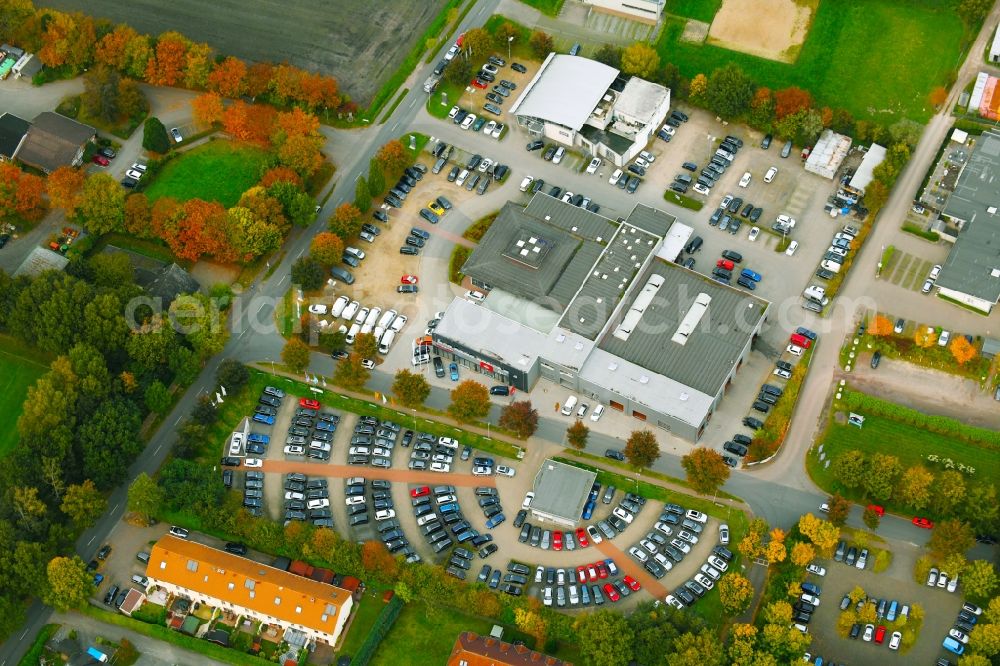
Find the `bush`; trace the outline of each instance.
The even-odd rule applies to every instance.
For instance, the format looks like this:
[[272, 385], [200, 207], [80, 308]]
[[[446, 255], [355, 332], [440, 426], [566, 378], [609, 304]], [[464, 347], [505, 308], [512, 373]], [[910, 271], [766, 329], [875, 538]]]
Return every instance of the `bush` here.
[[393, 596], [380, 613], [366, 639], [350, 663], [360, 666], [366, 666], [373, 656], [382, 640], [389, 631], [400, 613], [404, 605], [398, 596]]
[[926, 230], [910, 222], [907, 222], [902, 225], [902, 230], [906, 232], [917, 236], [932, 242], [936, 242], [940, 240], [940, 236], [938, 232], [930, 230]]
[[460, 285], [464, 277], [460, 270], [470, 255], [471, 255], [472, 249], [457, 244], [452, 251], [449, 268], [449, 281], [456, 284]]
[[157, 117], [151, 117], [145, 120], [142, 147], [153, 152], [163, 154], [168, 152], [170, 148], [170, 143], [165, 126]]
[[480, 219], [471, 225], [462, 235], [465, 238], [476, 243], [480, 242], [497, 217], [498, 212], [494, 212]]

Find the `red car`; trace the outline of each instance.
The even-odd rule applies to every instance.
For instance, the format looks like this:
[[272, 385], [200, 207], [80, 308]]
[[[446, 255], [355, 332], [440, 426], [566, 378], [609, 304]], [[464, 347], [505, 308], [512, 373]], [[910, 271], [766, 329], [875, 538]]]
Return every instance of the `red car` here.
[[477, 77], [471, 83], [474, 87], [482, 89], [487, 89], [487, 82], [482, 80]]
[[879, 516], [879, 518], [884, 517], [885, 511], [883, 507], [878, 505], [871, 504], [867, 506], [867, 509], [870, 510]]
[[605, 593], [609, 600], [613, 602], [616, 602], [621, 598], [618, 592], [611, 583], [606, 583], [603, 587]]
[[631, 590], [636, 591], [640, 591], [641, 587], [640, 583], [630, 576], [626, 575], [623, 579], [625, 583]]
[[718, 259], [717, 262], [717, 267], [725, 269], [731, 271], [734, 269], [734, 262], [730, 260], [726, 259]]
[[578, 545], [582, 548], [589, 547], [589, 541], [587, 537], [586, 532], [584, 528], [577, 528], [576, 533], [576, 538]]
[[92, 158], [92, 162], [100, 166], [105, 167], [109, 166], [110, 161], [104, 156], [99, 154], [95, 154]]
[[555, 531], [552, 535], [552, 546], [553, 550], [560, 551], [562, 550], [563, 542], [563, 533], [560, 531]]
[[421, 486], [416, 488], [411, 489], [410, 493], [412, 498], [416, 498], [428, 495], [430, 494], [430, 488], [427, 486]]
[[418, 277], [413, 275], [403, 275], [401, 278], [401, 284], [409, 284], [414, 285], [418, 283]]
[[596, 564], [598, 577], [601, 579], [605, 579], [608, 578], [608, 570], [606, 565], [603, 561]]
[[301, 398], [299, 402], [300, 406], [304, 408], [316, 410], [320, 410], [320, 403], [316, 400], [305, 398]]
[[932, 529], [934, 525], [932, 521], [926, 518], [918, 517], [913, 517], [912, 522], [915, 526], [926, 529]]
[[578, 582], [582, 584], [587, 582], [587, 574], [585, 566], [579, 566], [577, 569], [577, 576]]
[[880, 625], [877, 629], [875, 634], [874, 641], [877, 644], [883, 644], [886, 631], [886, 626]]

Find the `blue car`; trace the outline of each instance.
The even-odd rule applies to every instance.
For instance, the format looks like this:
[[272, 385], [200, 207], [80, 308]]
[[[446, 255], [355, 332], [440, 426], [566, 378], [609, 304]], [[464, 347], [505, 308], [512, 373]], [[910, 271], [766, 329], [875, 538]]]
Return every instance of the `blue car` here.
[[274, 425], [275, 421], [275, 417], [273, 416], [261, 414], [254, 414], [253, 419], [254, 422], [261, 423], [267, 425]]
[[247, 438], [248, 442], [255, 443], [260, 443], [265, 445], [269, 444], [269, 436], [264, 434], [258, 433], [250, 433]]
[[594, 500], [590, 499], [585, 505], [582, 515], [582, 520], [589, 520], [592, 515], [596, 505]]
[[326, 421], [320, 421], [315, 426], [316, 430], [321, 431], [333, 432], [336, 431], [336, 424]]
[[744, 268], [741, 272], [741, 276], [755, 282], [761, 282], [762, 276], [758, 273], [749, 268]]
[[501, 524], [506, 520], [504, 515], [505, 514], [501, 513], [489, 519], [486, 523], [486, 528], [491, 529]]
[[458, 381], [459, 377], [458, 367], [456, 363], [453, 362], [449, 364], [450, 377], [452, 381]]
[[94, 576], [94, 584], [95, 586], [99, 586], [104, 579], [104, 575], [100, 573], [96, 573]]

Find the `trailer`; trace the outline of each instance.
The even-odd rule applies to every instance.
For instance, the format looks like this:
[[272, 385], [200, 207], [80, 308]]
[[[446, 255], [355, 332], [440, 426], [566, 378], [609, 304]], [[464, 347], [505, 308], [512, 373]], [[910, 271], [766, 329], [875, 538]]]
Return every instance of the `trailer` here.
[[423, 90], [428, 93], [433, 93], [436, 89], [439, 83], [440, 83], [441, 77], [437, 75], [430, 75], [425, 81], [423, 85]]
[[97, 649], [93, 647], [88, 647], [87, 654], [96, 660], [100, 662], [105, 663], [109, 661], [109, 657], [104, 653]]

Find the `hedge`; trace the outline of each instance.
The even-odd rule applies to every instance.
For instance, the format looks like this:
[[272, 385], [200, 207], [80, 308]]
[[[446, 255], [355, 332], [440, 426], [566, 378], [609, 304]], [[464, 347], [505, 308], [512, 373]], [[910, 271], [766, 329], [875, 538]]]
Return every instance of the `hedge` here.
[[843, 393], [842, 402], [852, 411], [862, 411], [898, 421], [905, 424], [925, 429], [936, 434], [955, 438], [973, 445], [982, 445], [988, 448], [1000, 448], [1000, 432], [970, 426], [948, 417], [935, 415], [929, 415], [907, 407], [889, 402], [870, 395], [845, 389]]
[[48, 641], [61, 625], [58, 624], [46, 624], [38, 634], [29, 650], [18, 663], [18, 666], [35, 666], [42, 663], [41, 659]]
[[748, 451], [747, 462], [765, 460], [777, 451], [783, 442], [789, 428], [791, 418], [797, 402], [797, 397], [808, 371], [813, 349], [807, 349], [793, 370], [791, 378], [787, 381], [782, 395], [765, 420], [764, 427], [754, 435]]
[[935, 231], [924, 230], [919, 226], [909, 222], [905, 222], [902, 226], [903, 231], [919, 237], [932, 242], [936, 242], [940, 240], [940, 235]]
[[460, 286], [463, 279], [463, 275], [460, 270], [472, 252], [471, 249], [461, 245], [456, 245], [453, 250], [451, 255], [449, 269], [449, 281]]
[[394, 595], [383, 609], [357, 654], [351, 659], [351, 664], [358, 666], [366, 666], [374, 655], [382, 640], [389, 631], [400, 613], [404, 605], [398, 596]]

